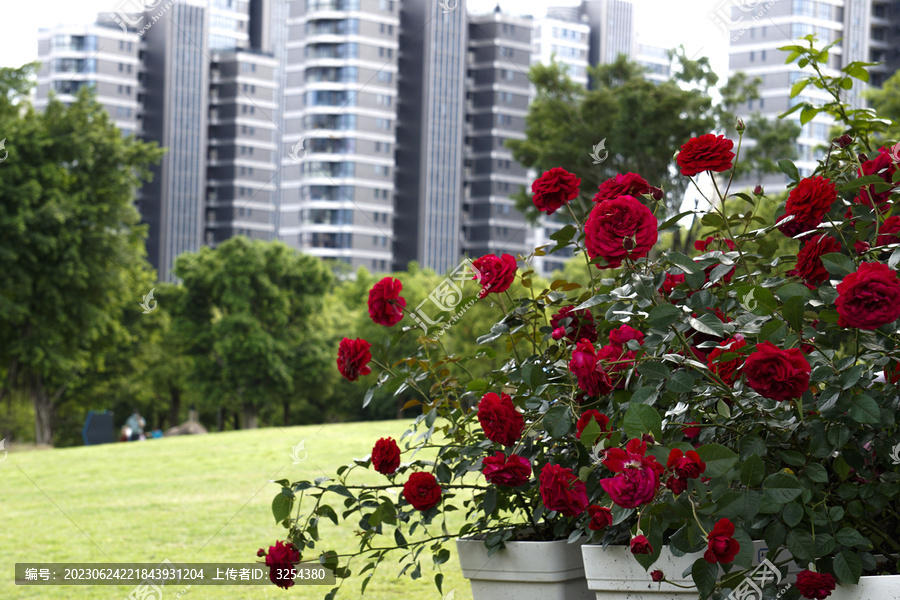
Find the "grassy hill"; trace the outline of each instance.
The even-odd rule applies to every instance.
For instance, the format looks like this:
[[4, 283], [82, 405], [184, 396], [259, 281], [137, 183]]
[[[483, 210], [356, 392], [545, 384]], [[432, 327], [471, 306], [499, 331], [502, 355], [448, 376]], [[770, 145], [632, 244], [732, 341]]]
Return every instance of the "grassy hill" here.
[[[340, 465], [368, 454], [376, 438], [389, 435], [399, 439], [408, 421], [388, 421], [254, 430], [75, 448], [10, 452], [0, 466], [0, 561], [4, 574], [0, 581], [0, 598], [100, 600], [125, 599], [134, 586], [83, 586], [27, 587], [14, 585], [13, 569], [16, 562], [158, 563], [166, 559], [175, 562], [256, 562], [256, 550], [284, 537], [285, 530], [274, 522], [269, 505], [279, 488], [269, 480], [310, 478], [332, 473]], [[365, 597], [374, 600], [441, 599], [433, 584], [425, 551], [423, 555], [423, 580], [397, 579], [398, 567], [382, 567], [368, 586]], [[296, 586], [287, 591], [271, 586], [194, 586], [181, 597], [188, 600], [283, 598], [321, 599], [331, 586]], [[456, 600], [471, 599], [468, 582], [462, 579], [453, 547], [453, 558], [444, 568], [444, 593], [456, 589]], [[336, 536], [333, 528], [321, 527], [322, 534], [340, 540], [345, 551], [355, 547], [354, 527], [343, 527]], [[290, 449], [304, 439], [308, 457], [299, 464], [293, 464]], [[359, 598], [359, 580], [346, 582], [339, 598]], [[371, 470], [365, 482], [383, 483], [383, 477]], [[181, 590], [166, 590], [164, 600]]]

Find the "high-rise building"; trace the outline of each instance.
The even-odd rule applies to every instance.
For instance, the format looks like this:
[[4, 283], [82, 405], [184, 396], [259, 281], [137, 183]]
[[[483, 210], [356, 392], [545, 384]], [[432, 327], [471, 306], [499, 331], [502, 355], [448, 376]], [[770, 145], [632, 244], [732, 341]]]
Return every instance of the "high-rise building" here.
[[41, 109], [46, 105], [51, 93], [64, 103], [71, 103], [81, 86], [89, 86], [95, 90], [97, 101], [103, 105], [112, 120], [124, 135], [139, 133], [141, 127], [142, 109], [139, 99], [139, 74], [142, 68], [139, 57], [140, 37], [134, 31], [124, 31], [112, 21], [104, 20], [88, 26], [60, 26], [40, 31], [38, 37], [38, 54], [41, 65], [37, 78], [35, 107]]
[[403, 270], [411, 259], [421, 266], [443, 273], [457, 264], [461, 254], [461, 217], [463, 201], [463, 160], [465, 140], [466, 13], [465, 0], [442, 6], [437, 1], [403, 2], [400, 27], [399, 90], [396, 166], [396, 197], [394, 267]]
[[631, 0], [582, 0], [581, 13], [587, 16], [590, 27], [590, 53], [589, 60], [592, 65], [613, 63], [620, 54], [632, 59], [635, 53], [634, 7]]
[[400, 3], [392, 0], [313, 0], [289, 2], [286, 73], [283, 101], [284, 136], [281, 177], [280, 239], [310, 254], [378, 271], [391, 270], [393, 261], [394, 180], [397, 116], [397, 54], [399, 50]]
[[[785, 53], [776, 49], [807, 35], [816, 34], [820, 46], [842, 39], [830, 52], [826, 73], [832, 75], [851, 61], [886, 62], [870, 69], [870, 85], [878, 86], [897, 69], [900, 56], [897, 43], [900, 26], [900, 4], [884, 0], [837, 0], [833, 1], [795, 0], [791, 2], [766, 3], [752, 9], [729, 7], [730, 14], [721, 14], [720, 24], [729, 30], [730, 47], [729, 60], [729, 73], [742, 72], [762, 80], [759, 99], [745, 104], [738, 109], [746, 116], [757, 112], [770, 119], [803, 102], [809, 101], [819, 104], [832, 100], [831, 96], [809, 85], [795, 98], [790, 98], [791, 87], [798, 80], [809, 75], [809, 70], [801, 70], [796, 63], [784, 64]], [[801, 133], [797, 141], [798, 160], [796, 164], [802, 176], [810, 175], [830, 142], [833, 120], [825, 114], [820, 114], [801, 127]], [[849, 102], [859, 107], [865, 106], [862, 92], [866, 87], [862, 82], [854, 81], [854, 89], [846, 95]], [[785, 182], [785, 175], [770, 175], [761, 179], [754, 177], [740, 183], [750, 186], [760, 183], [777, 185]], [[799, 112], [786, 117], [799, 123]]]
[[661, 83], [670, 80], [672, 75], [671, 61], [669, 57], [669, 51], [676, 46], [674, 45], [667, 47], [654, 44], [643, 43], [638, 39], [637, 52], [634, 60], [643, 67], [645, 68], [645, 78], [656, 83]]

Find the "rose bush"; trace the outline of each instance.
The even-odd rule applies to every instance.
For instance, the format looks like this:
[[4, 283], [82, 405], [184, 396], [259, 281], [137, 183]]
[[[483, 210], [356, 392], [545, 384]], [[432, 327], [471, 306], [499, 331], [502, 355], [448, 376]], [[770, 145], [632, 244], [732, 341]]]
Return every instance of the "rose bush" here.
[[[676, 228], [684, 213], [663, 221], [659, 195], [634, 172], [605, 181], [584, 224], [576, 216], [531, 256], [490, 255], [474, 260], [482, 287], [480, 302], [493, 302], [501, 316], [478, 344], [504, 340], [506, 352], [484, 351], [468, 357], [447, 352], [434, 329], [405, 326], [385, 340], [417, 335], [419, 350], [412, 356], [391, 356], [391, 345], [344, 339], [337, 364], [348, 380], [369, 375], [373, 388], [415, 391], [422, 412], [399, 441], [399, 465], [389, 442], [378, 440], [371, 455], [340, 468], [334, 476], [299, 482], [281, 481], [272, 511], [302, 555], [322, 562], [344, 581], [351, 560], [364, 556], [363, 590], [372, 571], [396, 551], [403, 571], [421, 577], [425, 555], [438, 570], [451, 556], [444, 545], [457, 536], [479, 536], [492, 553], [515, 539], [581, 539], [629, 547], [652, 581], [665, 581], [666, 573], [649, 570], [665, 547], [677, 555], [696, 554], [690, 573], [700, 598], [726, 599], [755, 564], [754, 540], [764, 540], [770, 560], [786, 574], [789, 561], [804, 569], [796, 578], [795, 597], [826, 598], [837, 584], [855, 584], [863, 574], [900, 572], [900, 475], [899, 378], [900, 246], [889, 237], [898, 194], [886, 153], [872, 135], [885, 125], [866, 111], [847, 111], [838, 101], [851, 76], [862, 77], [864, 66], [851, 62], [837, 75], [819, 75], [816, 84], [836, 98], [829, 106], [797, 105], [807, 119], [824, 110], [841, 121], [847, 132], [836, 140], [813, 173], [803, 175], [786, 160], [780, 166], [791, 179], [786, 200], [774, 209], [762, 193], [732, 192], [727, 172], [740, 158], [741, 141], [710, 133], [685, 141], [675, 160], [685, 176], [713, 182], [708, 211], [700, 212], [695, 257], [654, 247], [661, 233]], [[532, 257], [563, 250], [574, 252], [583, 264], [585, 285], [561, 279], [543, 284], [529, 266]], [[349, 555], [337, 555], [324, 532], [328, 522], [354, 524], [360, 549]], [[558, 172], [536, 185], [537, 205], [566, 205], [568, 176]], [[824, 54], [810, 46], [788, 46], [793, 58], [818, 67]], [[383, 486], [354, 483], [354, 473], [372, 467], [384, 476]], [[477, 361], [493, 361], [489, 376], [474, 377], [468, 367]], [[462, 510], [465, 524], [448, 531], [444, 514]], [[515, 298], [508, 292], [515, 279], [526, 292]]]

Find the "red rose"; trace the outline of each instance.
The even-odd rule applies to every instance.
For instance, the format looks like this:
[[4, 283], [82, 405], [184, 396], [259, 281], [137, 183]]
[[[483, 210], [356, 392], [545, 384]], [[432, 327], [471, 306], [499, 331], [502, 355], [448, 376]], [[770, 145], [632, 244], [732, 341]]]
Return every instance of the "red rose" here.
[[[824, 235], [815, 235], [808, 238], [799, 251], [795, 270], [788, 271], [788, 275], [796, 275], [803, 279], [807, 284], [818, 285], [828, 280], [830, 276], [820, 257], [825, 254], [841, 251], [841, 243], [832, 237]], [[897, 223], [900, 224], [900, 218]]]
[[591, 409], [586, 411], [581, 415], [576, 424], [576, 438], [580, 439], [584, 429], [593, 419], [600, 427], [603, 432], [610, 431], [607, 427], [609, 423], [609, 417], [596, 410]]
[[837, 187], [827, 178], [818, 176], [803, 179], [791, 190], [785, 208], [785, 217], [792, 215], [796, 218], [778, 227], [781, 232], [790, 237], [815, 228], [820, 224], [824, 215], [828, 213], [837, 196]]
[[399, 295], [402, 288], [401, 282], [397, 279], [386, 277], [373, 286], [369, 293], [368, 300], [368, 309], [371, 319], [378, 324], [388, 326], [393, 326], [403, 318], [403, 310], [406, 305], [406, 300]]
[[682, 146], [676, 158], [677, 163], [681, 169], [682, 175], [690, 177], [706, 171], [724, 172], [732, 168], [735, 155], [732, 150], [734, 143], [722, 135], [706, 134], [699, 137], [692, 138]]
[[607, 199], [597, 204], [592, 210], [585, 225], [585, 242], [588, 255], [592, 259], [599, 257], [604, 258], [608, 264], [607, 268], [618, 268], [624, 259], [629, 258], [635, 260], [645, 256], [657, 241], [658, 236], [656, 219], [648, 208], [633, 197], [625, 195], [614, 199]]
[[894, 362], [885, 365], [883, 372], [884, 377], [886, 382], [890, 383], [895, 384], [900, 380], [900, 363]]
[[735, 353], [741, 348], [748, 345], [742, 335], [739, 334], [734, 337], [726, 340], [721, 347], [714, 348], [709, 354], [707, 359], [707, 363], [711, 371], [717, 375], [724, 382], [729, 385], [733, 385], [737, 377], [737, 371], [743, 362], [743, 358], [739, 356], [727, 361], [723, 362], [719, 360], [722, 355], [730, 353]]
[[626, 350], [621, 346], [611, 344], [601, 348], [596, 354], [600, 362], [605, 365], [604, 368], [614, 385], [616, 389], [624, 389], [625, 385], [625, 376], [627, 371], [634, 363], [635, 351]]
[[609, 334], [609, 340], [611, 344], [622, 347], [626, 345], [629, 340], [636, 340], [641, 345], [643, 345], [644, 338], [644, 334], [626, 324], [622, 324], [619, 328], [612, 330]]
[[516, 487], [524, 484], [529, 480], [531, 472], [531, 465], [529, 460], [514, 454], [506, 458], [503, 452], [498, 451], [492, 456], [485, 457], [482, 462], [483, 466], [482, 472], [489, 483], [511, 487]]
[[674, 448], [670, 452], [667, 463], [667, 467], [673, 470], [677, 476], [686, 479], [698, 478], [705, 470], [706, 466], [705, 462], [701, 460], [699, 455], [695, 450], [690, 450], [684, 453], [678, 448]]
[[674, 291], [675, 287], [685, 282], [685, 274], [680, 274], [674, 275], [666, 272], [663, 284], [659, 289], [660, 294], [667, 297]]
[[718, 521], [713, 529], [708, 536], [708, 547], [703, 556], [708, 563], [721, 563], [723, 564], [732, 562], [740, 549], [740, 545], [738, 541], [733, 538], [735, 528], [733, 523], [728, 518], [723, 518]]
[[567, 319], [571, 320], [564, 327], [565, 337], [574, 343], [578, 340], [587, 339], [592, 343], [597, 340], [597, 333], [594, 318], [589, 309], [583, 309], [579, 311], [574, 311], [574, 305], [569, 305], [561, 309], [551, 317], [550, 322], [551, 327], [555, 329], [563, 326], [563, 321]]
[[477, 417], [487, 438], [505, 446], [513, 446], [521, 436], [524, 425], [524, 418], [515, 408], [510, 396], [504, 392], [499, 396], [495, 393], [486, 393], [479, 403]]
[[595, 505], [591, 505], [586, 508], [591, 520], [588, 526], [590, 530], [599, 531], [612, 524], [613, 518], [611, 510], [608, 508]]
[[653, 500], [659, 488], [660, 482], [659, 476], [664, 471], [664, 467], [652, 456], [645, 456], [647, 443], [637, 439], [633, 439], [628, 442], [625, 450], [618, 448], [613, 448], [607, 451], [603, 464], [618, 475], [611, 478], [601, 479], [600, 484], [610, 497], [614, 503], [624, 508], [632, 508], [648, 503]]
[[265, 564], [270, 568], [269, 575], [270, 581], [280, 588], [286, 589], [292, 587], [295, 583], [290, 573], [294, 566], [300, 562], [300, 553], [292, 543], [277, 541], [274, 546], [270, 546], [267, 555], [261, 548], [256, 556], [265, 556]]
[[640, 196], [651, 192], [651, 187], [647, 181], [638, 174], [629, 172], [624, 174], [618, 174], [614, 177], [607, 180], [600, 184], [598, 193], [593, 197], [592, 201], [598, 203], [605, 200], [618, 198], [619, 196], [628, 195], [636, 198]]
[[422, 511], [430, 509], [439, 504], [442, 494], [441, 488], [434, 476], [430, 473], [424, 472], [413, 472], [403, 487], [403, 495], [410, 504], [416, 509]]
[[863, 241], [855, 241], [854, 244], [854, 249], [856, 253], [862, 255], [870, 249], [870, 243]]
[[630, 549], [632, 554], [653, 554], [653, 549], [647, 538], [643, 534], [633, 537], [630, 543]]
[[532, 183], [532, 201], [539, 211], [552, 214], [564, 204], [578, 196], [581, 179], [562, 168], [557, 167], [544, 172], [542, 176]]
[[835, 303], [839, 317], [838, 326], [843, 327], [851, 327], [860, 329], [873, 330], [883, 325], [896, 321], [900, 314], [900, 282], [895, 271], [882, 263], [863, 262], [857, 271], [848, 275], [837, 285], [838, 297]]
[[[878, 156], [871, 160], [865, 160], [858, 171], [859, 177], [878, 175], [887, 183], [893, 183], [893, 176], [899, 166], [891, 158], [890, 148], [883, 146], [878, 151]], [[875, 203], [880, 207], [888, 201], [895, 189], [888, 189], [881, 192], [875, 192], [874, 185], [870, 184], [862, 187], [853, 202], [871, 207]]]
[[585, 483], [579, 480], [571, 470], [554, 464], [548, 464], [540, 471], [540, 491], [544, 506], [549, 510], [560, 512], [563, 516], [573, 517], [582, 514], [588, 506], [588, 500]]
[[881, 225], [878, 231], [878, 235], [876, 239], [876, 246], [881, 246], [896, 243], [900, 240], [900, 216], [895, 215], [887, 218]]
[[477, 274], [475, 278], [483, 286], [478, 298], [482, 298], [489, 293], [501, 293], [507, 290], [515, 278], [517, 267], [515, 257], [505, 253], [501, 257], [491, 254], [480, 257], [471, 263]]
[[800, 591], [804, 598], [818, 600], [823, 600], [829, 596], [831, 592], [835, 590], [836, 586], [836, 582], [833, 576], [828, 573], [820, 573], [804, 570], [797, 574], [795, 585]]
[[683, 425], [683, 434], [688, 438], [692, 439], [698, 437], [701, 429], [696, 422], [691, 422]]
[[387, 475], [393, 474], [400, 465], [400, 450], [394, 439], [390, 437], [386, 438], [380, 438], [376, 443], [372, 451], [372, 463], [376, 471], [382, 474]]
[[609, 376], [602, 366], [596, 350], [588, 340], [584, 339], [577, 343], [568, 366], [570, 370], [577, 378], [579, 388], [591, 396], [603, 396], [610, 393], [614, 388], [613, 384]]
[[360, 375], [364, 376], [369, 374], [372, 370], [367, 366], [372, 357], [369, 349], [372, 345], [363, 339], [358, 339], [352, 340], [345, 337], [340, 343], [338, 353], [337, 362], [338, 368], [342, 376], [350, 381], [356, 381]]
[[552, 330], [551, 338], [557, 341], [565, 337], [566, 337], [566, 331], [564, 327], [559, 327]]
[[687, 484], [687, 480], [674, 475], [669, 477], [666, 481], [665, 486], [676, 496], [685, 491]]
[[651, 577], [654, 582], [658, 582], [662, 581], [665, 577], [663, 571], [657, 569], [651, 572]]
[[811, 367], [800, 349], [796, 348], [781, 350], [769, 342], [763, 342], [756, 345], [756, 350], [745, 359], [744, 372], [749, 386], [764, 397], [779, 401], [783, 401], [800, 397], [809, 387]]

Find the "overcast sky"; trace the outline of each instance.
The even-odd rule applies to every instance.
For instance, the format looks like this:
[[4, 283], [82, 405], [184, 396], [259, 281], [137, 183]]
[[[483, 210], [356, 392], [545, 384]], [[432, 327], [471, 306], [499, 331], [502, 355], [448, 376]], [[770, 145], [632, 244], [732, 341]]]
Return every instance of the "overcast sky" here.
[[[723, 4], [740, 0], [634, 0], [636, 11], [636, 28], [640, 39], [654, 44], [668, 46], [684, 44], [690, 56], [709, 56], [717, 72], [724, 76], [727, 70], [727, 36], [710, 16]], [[98, 12], [112, 12], [123, 0], [2, 0], [2, 18], [0, 22], [0, 66], [17, 66], [37, 58], [37, 29], [58, 24], [78, 24], [92, 22]], [[508, 13], [544, 16], [547, 7], [577, 4], [571, 0], [500, 0], [501, 7]], [[482, 12], [490, 10], [497, 4], [496, 0], [467, 0], [470, 9]], [[415, 2], [438, 1], [434, 0], [401, 0]]]

